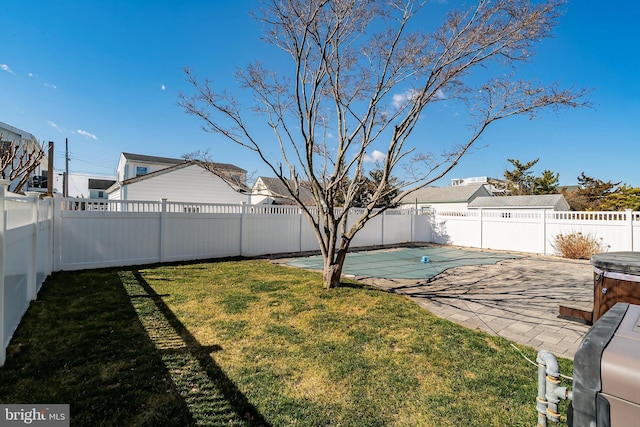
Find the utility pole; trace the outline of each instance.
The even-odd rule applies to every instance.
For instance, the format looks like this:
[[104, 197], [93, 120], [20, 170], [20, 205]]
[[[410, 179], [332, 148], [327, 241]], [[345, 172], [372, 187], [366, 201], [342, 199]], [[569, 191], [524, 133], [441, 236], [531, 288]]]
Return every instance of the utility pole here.
[[68, 138], [65, 138], [65, 169], [64, 180], [63, 187], [64, 185], [63, 196], [65, 197], [69, 197], [68, 189], [69, 177], [69, 164], [68, 143]]

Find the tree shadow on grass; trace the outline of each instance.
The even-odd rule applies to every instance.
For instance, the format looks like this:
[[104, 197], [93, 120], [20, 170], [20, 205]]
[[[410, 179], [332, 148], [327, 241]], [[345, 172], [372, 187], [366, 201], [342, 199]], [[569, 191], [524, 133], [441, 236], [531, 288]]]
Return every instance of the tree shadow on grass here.
[[185, 402], [178, 393], [159, 355], [144, 329], [123, 288], [116, 271], [110, 270], [55, 273], [47, 279], [36, 301], [32, 302], [13, 338], [7, 352], [7, 363], [0, 371], [0, 401], [4, 403], [17, 403], [70, 404], [72, 425], [135, 426], [190, 426], [196, 424]]
[[267, 426], [270, 425], [257, 410], [238, 389], [211, 357], [211, 353], [222, 350], [220, 346], [202, 346], [181, 322], [163, 300], [137, 270], [120, 272], [120, 278], [131, 299], [141, 321], [155, 345], [178, 391], [186, 403], [197, 425], [234, 425]]
[[210, 353], [221, 350], [219, 346], [201, 346], [176, 318], [162, 300], [135, 270], [105, 269], [77, 272], [55, 273], [47, 279], [36, 301], [32, 302], [7, 351], [7, 362], [0, 370], [0, 403], [20, 403], [71, 404], [71, 425], [135, 426], [188, 426], [201, 425], [247, 426], [269, 425], [248, 402], [210, 357]]

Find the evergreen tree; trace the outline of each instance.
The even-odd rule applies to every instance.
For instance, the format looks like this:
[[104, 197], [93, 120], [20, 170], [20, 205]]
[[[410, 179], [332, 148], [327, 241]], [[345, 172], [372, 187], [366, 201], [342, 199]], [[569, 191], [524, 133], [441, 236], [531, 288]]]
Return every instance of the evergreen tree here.
[[609, 210], [605, 209], [608, 205], [607, 200], [617, 191], [616, 188], [621, 182], [615, 183], [609, 181], [605, 182], [599, 179], [588, 176], [584, 172], [577, 178], [580, 189], [564, 194], [572, 210], [583, 211], [588, 211]]
[[623, 184], [601, 201], [599, 206], [600, 210], [609, 211], [620, 211], [628, 209], [635, 211], [640, 211], [640, 187], [633, 187]]
[[518, 159], [507, 159], [516, 169], [504, 171], [504, 176], [507, 181], [506, 188], [510, 195], [527, 195], [534, 194], [534, 184], [536, 180], [534, 173], [530, 169], [540, 160], [538, 158], [523, 164]]
[[538, 195], [549, 194], [558, 194], [559, 177], [559, 173], [555, 173], [550, 170], [545, 170], [540, 177], [535, 177], [535, 184], [534, 193]]

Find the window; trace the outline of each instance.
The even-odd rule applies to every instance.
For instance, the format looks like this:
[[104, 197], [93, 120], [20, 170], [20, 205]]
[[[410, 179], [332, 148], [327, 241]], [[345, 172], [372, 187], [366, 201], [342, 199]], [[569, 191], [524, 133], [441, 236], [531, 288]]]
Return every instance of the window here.
[[104, 198], [104, 193], [103, 191], [99, 191], [98, 194], [98, 198]]
[[141, 166], [136, 166], [136, 176], [140, 176], [141, 175], [147, 174], [147, 167]]

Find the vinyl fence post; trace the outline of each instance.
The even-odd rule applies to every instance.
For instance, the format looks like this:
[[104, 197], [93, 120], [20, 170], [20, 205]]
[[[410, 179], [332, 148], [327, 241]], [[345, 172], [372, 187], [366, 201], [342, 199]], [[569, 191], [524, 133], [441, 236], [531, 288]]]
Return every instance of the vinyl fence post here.
[[6, 180], [0, 180], [0, 366], [4, 365], [6, 358], [6, 347], [5, 314], [5, 296], [5, 248], [6, 216], [5, 194], [10, 181]]
[[161, 206], [160, 223], [160, 237], [159, 242], [160, 246], [159, 257], [161, 263], [166, 261], [166, 248], [167, 244], [166, 240], [167, 224], [167, 198], [162, 198]]
[[546, 222], [547, 214], [547, 210], [543, 208], [542, 213], [541, 223], [542, 231], [542, 240], [543, 238], [542, 247], [542, 255], [546, 255], [547, 251], [547, 220]]
[[38, 222], [38, 203], [39, 193], [29, 191], [24, 193], [28, 198], [31, 205], [32, 224], [31, 239], [31, 245], [29, 257], [29, 261], [27, 264], [27, 298], [30, 302], [37, 298], [37, 283], [36, 285], [37, 277], [37, 252], [38, 230], [39, 227]]
[[479, 245], [480, 249], [483, 249], [483, 212], [484, 214], [483, 208], [479, 208], [478, 210], [479, 226]]
[[244, 241], [244, 234], [245, 212], [246, 214], [248, 208], [246, 204], [244, 202], [241, 206], [241, 213], [239, 229], [239, 248], [240, 256], [244, 256], [243, 252], [244, 250], [243, 239]]
[[410, 242], [413, 243], [415, 242], [414, 229], [414, 220], [415, 212], [413, 209], [409, 209], [410, 221]]
[[49, 235], [47, 241], [49, 246], [46, 252], [48, 255], [46, 276], [49, 276], [54, 270], [54, 259], [55, 255], [54, 236], [54, 219], [55, 215], [54, 210], [55, 206], [53, 196], [46, 196], [44, 200], [48, 203], [48, 212], [49, 228], [48, 233]]
[[298, 236], [299, 248], [299, 253], [302, 253], [303, 247], [303, 215], [302, 208], [298, 208], [299, 220], [299, 232]]
[[634, 250], [634, 246], [633, 225], [633, 210], [631, 209], [625, 209], [626, 217], [625, 215], [626, 223], [626, 227], [627, 231], [626, 233], [628, 237], [628, 242], [627, 247], [628, 247], [627, 251], [632, 251]]
[[62, 267], [63, 251], [66, 249], [62, 247], [63, 220], [62, 222], [62, 197], [58, 194], [54, 194], [52, 200], [52, 235], [51, 240], [53, 248], [52, 249], [52, 271], [61, 271]]
[[381, 215], [381, 245], [384, 246], [384, 241], [385, 237], [384, 233], [385, 219], [386, 212], [383, 212]]

